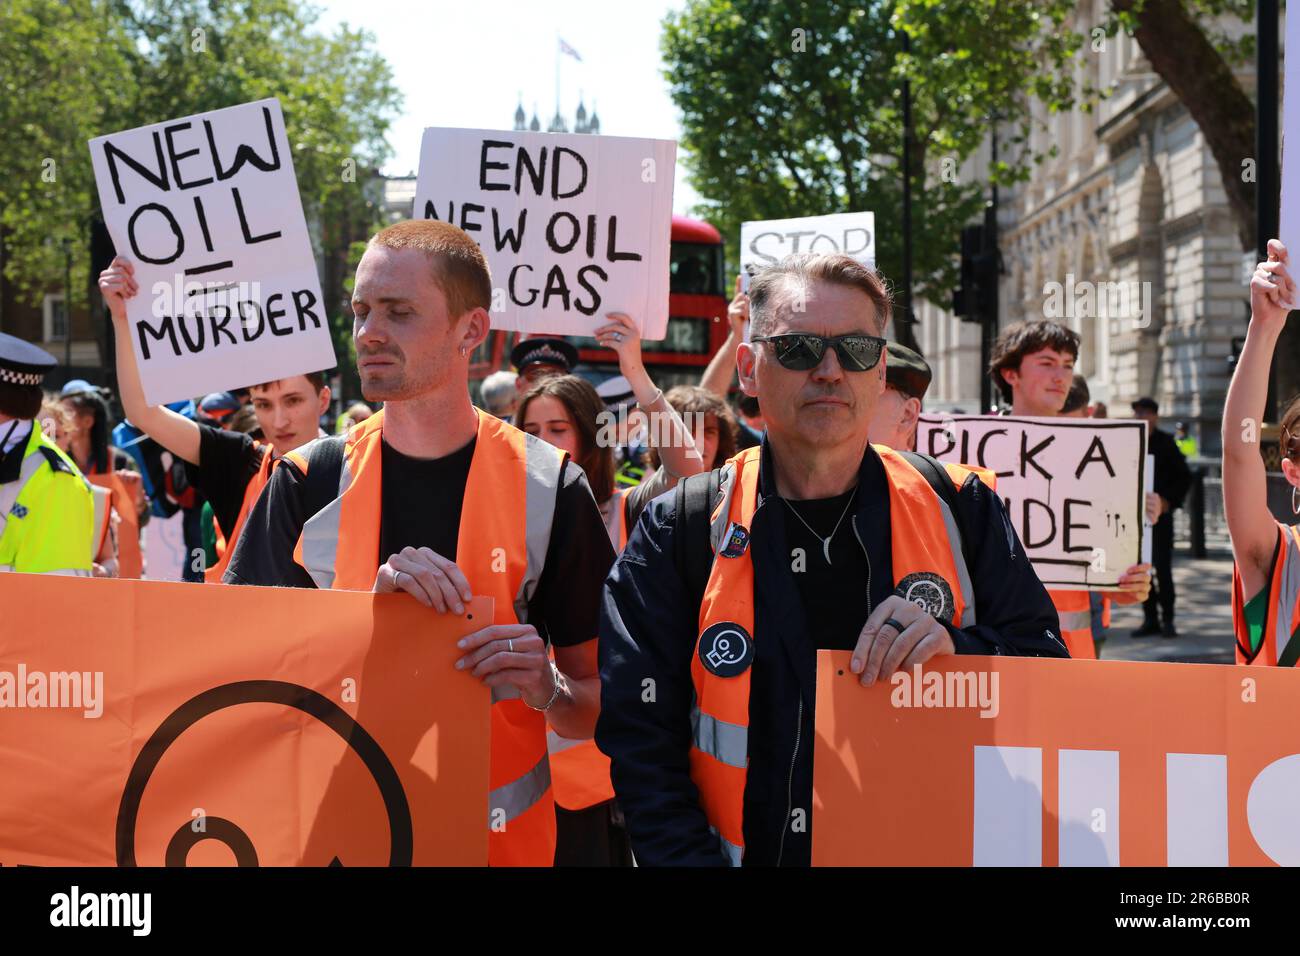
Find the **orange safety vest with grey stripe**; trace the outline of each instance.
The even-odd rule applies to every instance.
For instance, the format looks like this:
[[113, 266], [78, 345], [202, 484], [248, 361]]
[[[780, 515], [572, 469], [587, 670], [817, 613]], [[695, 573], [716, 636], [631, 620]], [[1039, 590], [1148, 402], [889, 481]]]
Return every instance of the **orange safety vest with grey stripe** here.
[[1057, 610], [1063, 639], [1071, 658], [1080, 659], [1097, 659], [1092, 629], [1090, 592], [1085, 590], [1061, 590], [1049, 589], [1048, 594]]
[[1245, 613], [1246, 603], [1240, 574], [1235, 562], [1233, 570], [1232, 609], [1237, 663], [1294, 667], [1300, 659], [1300, 528], [1277, 523], [1278, 537], [1268, 586], [1269, 590], [1266, 616], [1259, 646], [1253, 646]]
[[219, 584], [228, 566], [248, 515], [252, 510], [270, 478], [276, 461], [272, 446], [268, 444], [258, 443], [257, 448], [263, 454], [258, 470], [250, 479], [246, 487], [232, 532], [228, 540], [223, 534], [219, 523], [214, 518], [215, 544], [218, 560], [213, 566], [205, 571], [205, 582]]
[[[754, 571], [747, 534], [757, 509], [761, 448], [756, 446], [737, 454], [722, 467], [720, 499], [711, 516], [711, 545], [715, 555], [699, 612], [699, 639], [690, 666], [696, 701], [691, 717], [690, 773], [700, 793], [700, 803], [728, 861], [739, 867], [743, 856], [743, 808], [748, 759], [749, 696], [754, 648]], [[889, 497], [892, 567], [896, 591], [937, 618], [962, 629], [976, 624], [972, 582], [964, 560], [957, 520], [923, 475], [893, 449], [873, 445], [885, 467]], [[982, 479], [988, 474], [959, 464], [943, 465], [957, 489], [973, 474]]]
[[[494, 598], [494, 624], [527, 623], [528, 605], [540, 579], [549, 542], [565, 460], [563, 451], [479, 411], [477, 437], [468, 475], [457, 543], [456, 563], [465, 574], [474, 595]], [[493, 691], [489, 799], [486, 809], [490, 865], [553, 866], [556, 827], [544, 714], [530, 709], [512, 688]], [[380, 563], [382, 410], [348, 430], [344, 443], [337, 498], [306, 521], [293, 556], [320, 588], [371, 590]], [[313, 443], [285, 456], [306, 473]]]
[[[547, 741], [552, 767], [552, 777], [556, 803], [566, 810], [577, 811], [614, 799], [614, 792], [610, 775], [610, 760], [597, 747], [594, 740], [562, 737], [552, 729], [548, 729]], [[632, 487], [615, 489], [613, 502], [615, 526], [611, 531], [611, 541], [618, 553], [626, 546], [628, 536], [627, 519], [627, 500]]]

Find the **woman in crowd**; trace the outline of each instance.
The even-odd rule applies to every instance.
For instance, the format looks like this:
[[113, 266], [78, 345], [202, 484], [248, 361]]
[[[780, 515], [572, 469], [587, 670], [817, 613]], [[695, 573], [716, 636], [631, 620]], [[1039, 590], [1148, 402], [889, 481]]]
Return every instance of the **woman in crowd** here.
[[[616, 489], [614, 452], [618, 428], [594, 387], [584, 379], [571, 374], [544, 378], [523, 394], [513, 420], [519, 427], [566, 451], [584, 469], [614, 546], [621, 550], [630, 531], [629, 504], [639, 510], [649, 500], [644, 484], [631, 488]], [[557, 820], [556, 865], [629, 866], [632, 862], [630, 845], [609, 777], [609, 762], [591, 740], [570, 740], [548, 732]], [[700, 472], [705, 464], [693, 438], [674, 409], [650, 379], [642, 364], [639, 334], [630, 317], [617, 313], [609, 315], [611, 321], [594, 331], [598, 341], [618, 353], [620, 365], [646, 418], [650, 444], [674, 478]]]
[[[1288, 314], [1297, 300], [1296, 285], [1289, 273], [1289, 252], [1279, 240], [1268, 242], [1268, 261], [1259, 264], [1251, 280], [1251, 322], [1228, 392], [1222, 425], [1224, 506], [1235, 563], [1232, 602], [1237, 662], [1294, 667], [1300, 654], [1300, 637], [1294, 636], [1300, 623], [1300, 529], [1277, 521], [1268, 508], [1266, 471], [1260, 444], [1271, 361]], [[1282, 415], [1279, 440], [1281, 472], [1291, 487], [1292, 511], [1300, 515], [1300, 399], [1295, 399]]]
[[110, 412], [102, 390], [80, 381], [66, 385], [59, 399], [71, 419], [69, 454], [90, 482], [109, 491], [112, 506], [119, 520], [117, 549], [119, 577], [140, 578], [143, 572], [143, 556], [139, 532], [149, 517], [149, 501], [134, 462], [128, 454], [109, 444]]
[[[121, 532], [121, 518], [111, 501], [111, 491], [97, 486], [95, 490], [95, 517], [92, 545], [92, 573], [94, 577], [119, 577], [119, 551], [118, 542]], [[54, 395], [47, 395], [43, 400], [36, 422], [60, 449], [71, 456], [77, 426], [67, 404]]]
[[642, 363], [640, 338], [632, 319], [621, 313], [612, 313], [611, 322], [596, 329], [595, 338], [618, 354], [621, 372], [631, 385], [638, 405], [646, 417], [650, 447], [668, 478], [652, 486], [649, 480], [631, 488], [616, 489], [614, 478], [615, 423], [596, 391], [587, 381], [573, 374], [543, 379], [522, 397], [514, 418], [517, 426], [563, 449], [584, 468], [615, 548], [622, 550], [634, 519], [653, 496], [672, 487], [681, 478], [704, 470], [704, 461], [695, 440], [663, 393], [655, 387]]

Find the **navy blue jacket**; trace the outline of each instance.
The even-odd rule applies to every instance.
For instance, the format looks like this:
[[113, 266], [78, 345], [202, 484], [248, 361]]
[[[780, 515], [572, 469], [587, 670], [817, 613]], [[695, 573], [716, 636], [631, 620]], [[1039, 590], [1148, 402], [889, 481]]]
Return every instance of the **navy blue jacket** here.
[[[675, 563], [676, 494], [657, 497], [644, 511], [604, 586], [599, 643], [602, 708], [596, 731], [597, 744], [612, 760], [612, 779], [638, 862], [643, 865], [725, 865], [719, 841], [710, 831], [688, 768], [694, 691], [689, 667], [697, 648], [699, 604]], [[812, 787], [816, 647], [809, 635], [786, 544], [785, 509], [777, 507], [770, 446], [764, 441], [759, 486], [760, 499], [750, 528], [755, 580], [755, 629], [750, 701], [749, 762], [744, 801], [745, 865], [809, 865], [811, 861]], [[958, 492], [959, 523], [973, 539], [967, 543], [978, 625], [964, 630], [948, 626], [958, 654], [1067, 657], [1055, 610], [1011, 526], [1000, 498], [972, 475]], [[893, 593], [888, 493], [884, 465], [869, 447], [861, 465], [859, 503], [852, 519], [872, 566], [872, 607]], [[809, 825], [796, 830], [790, 825], [794, 809], [804, 809]]]

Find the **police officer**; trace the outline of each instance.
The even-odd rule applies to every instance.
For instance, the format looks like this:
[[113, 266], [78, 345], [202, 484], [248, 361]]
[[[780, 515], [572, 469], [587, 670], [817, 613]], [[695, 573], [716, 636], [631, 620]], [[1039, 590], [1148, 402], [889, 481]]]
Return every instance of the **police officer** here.
[[0, 333], [0, 571], [91, 576], [94, 505], [90, 486], [70, 458], [45, 433], [36, 419], [42, 403], [41, 385], [47, 372], [57, 364], [46, 351], [10, 335]]
[[570, 373], [579, 361], [576, 348], [565, 339], [552, 337], [534, 337], [519, 342], [511, 351], [510, 360], [517, 372], [516, 387], [521, 394], [545, 377]]
[[816, 650], [852, 650], [852, 670], [866, 686], [938, 656], [959, 653], [1065, 657], [1055, 612], [996, 496], [968, 469], [869, 445], [868, 431], [885, 382], [884, 334], [892, 303], [876, 272], [839, 254], [792, 256], [758, 274], [750, 284], [751, 340], [736, 351], [741, 387], [761, 399], [767, 428], [762, 444], [733, 456], [721, 470], [687, 479], [649, 505], [606, 583], [599, 640], [602, 705], [595, 740], [612, 761], [612, 778], [639, 864], [809, 865], [811, 849]]

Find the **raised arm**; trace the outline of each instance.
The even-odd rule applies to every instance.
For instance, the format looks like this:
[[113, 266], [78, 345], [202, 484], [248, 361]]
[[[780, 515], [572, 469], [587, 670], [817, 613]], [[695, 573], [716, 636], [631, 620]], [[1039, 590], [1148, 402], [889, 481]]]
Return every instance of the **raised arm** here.
[[632, 388], [639, 407], [645, 412], [649, 421], [648, 443], [656, 449], [667, 471], [680, 478], [704, 471], [702, 455], [681, 418], [654, 384], [643, 365], [639, 333], [633, 320], [624, 313], [609, 313], [611, 322], [594, 330], [598, 341], [618, 353], [620, 369]]
[[710, 361], [701, 378], [700, 386], [726, 400], [736, 371], [736, 349], [743, 341], [749, 314], [749, 299], [747, 294], [741, 291], [741, 277], [737, 275], [734, 296], [729, 306], [727, 318], [729, 325], [728, 337]]
[[116, 342], [116, 359], [119, 395], [130, 422], [176, 456], [198, 466], [200, 454], [200, 430], [198, 424], [164, 406], [150, 406], [146, 403], [126, 312], [126, 301], [138, 293], [139, 288], [133, 274], [133, 265], [125, 258], [118, 255], [99, 277], [99, 287], [112, 316]]
[[1227, 393], [1222, 429], [1223, 462], [1222, 475], [1224, 506], [1234, 555], [1247, 600], [1259, 592], [1267, 583], [1277, 536], [1276, 523], [1267, 506], [1265, 466], [1260, 451], [1262, 421], [1266, 413], [1267, 382], [1273, 353], [1296, 294], [1296, 287], [1288, 271], [1289, 253], [1279, 240], [1268, 241], [1268, 261], [1259, 264], [1251, 280], [1251, 319], [1243, 347]]

